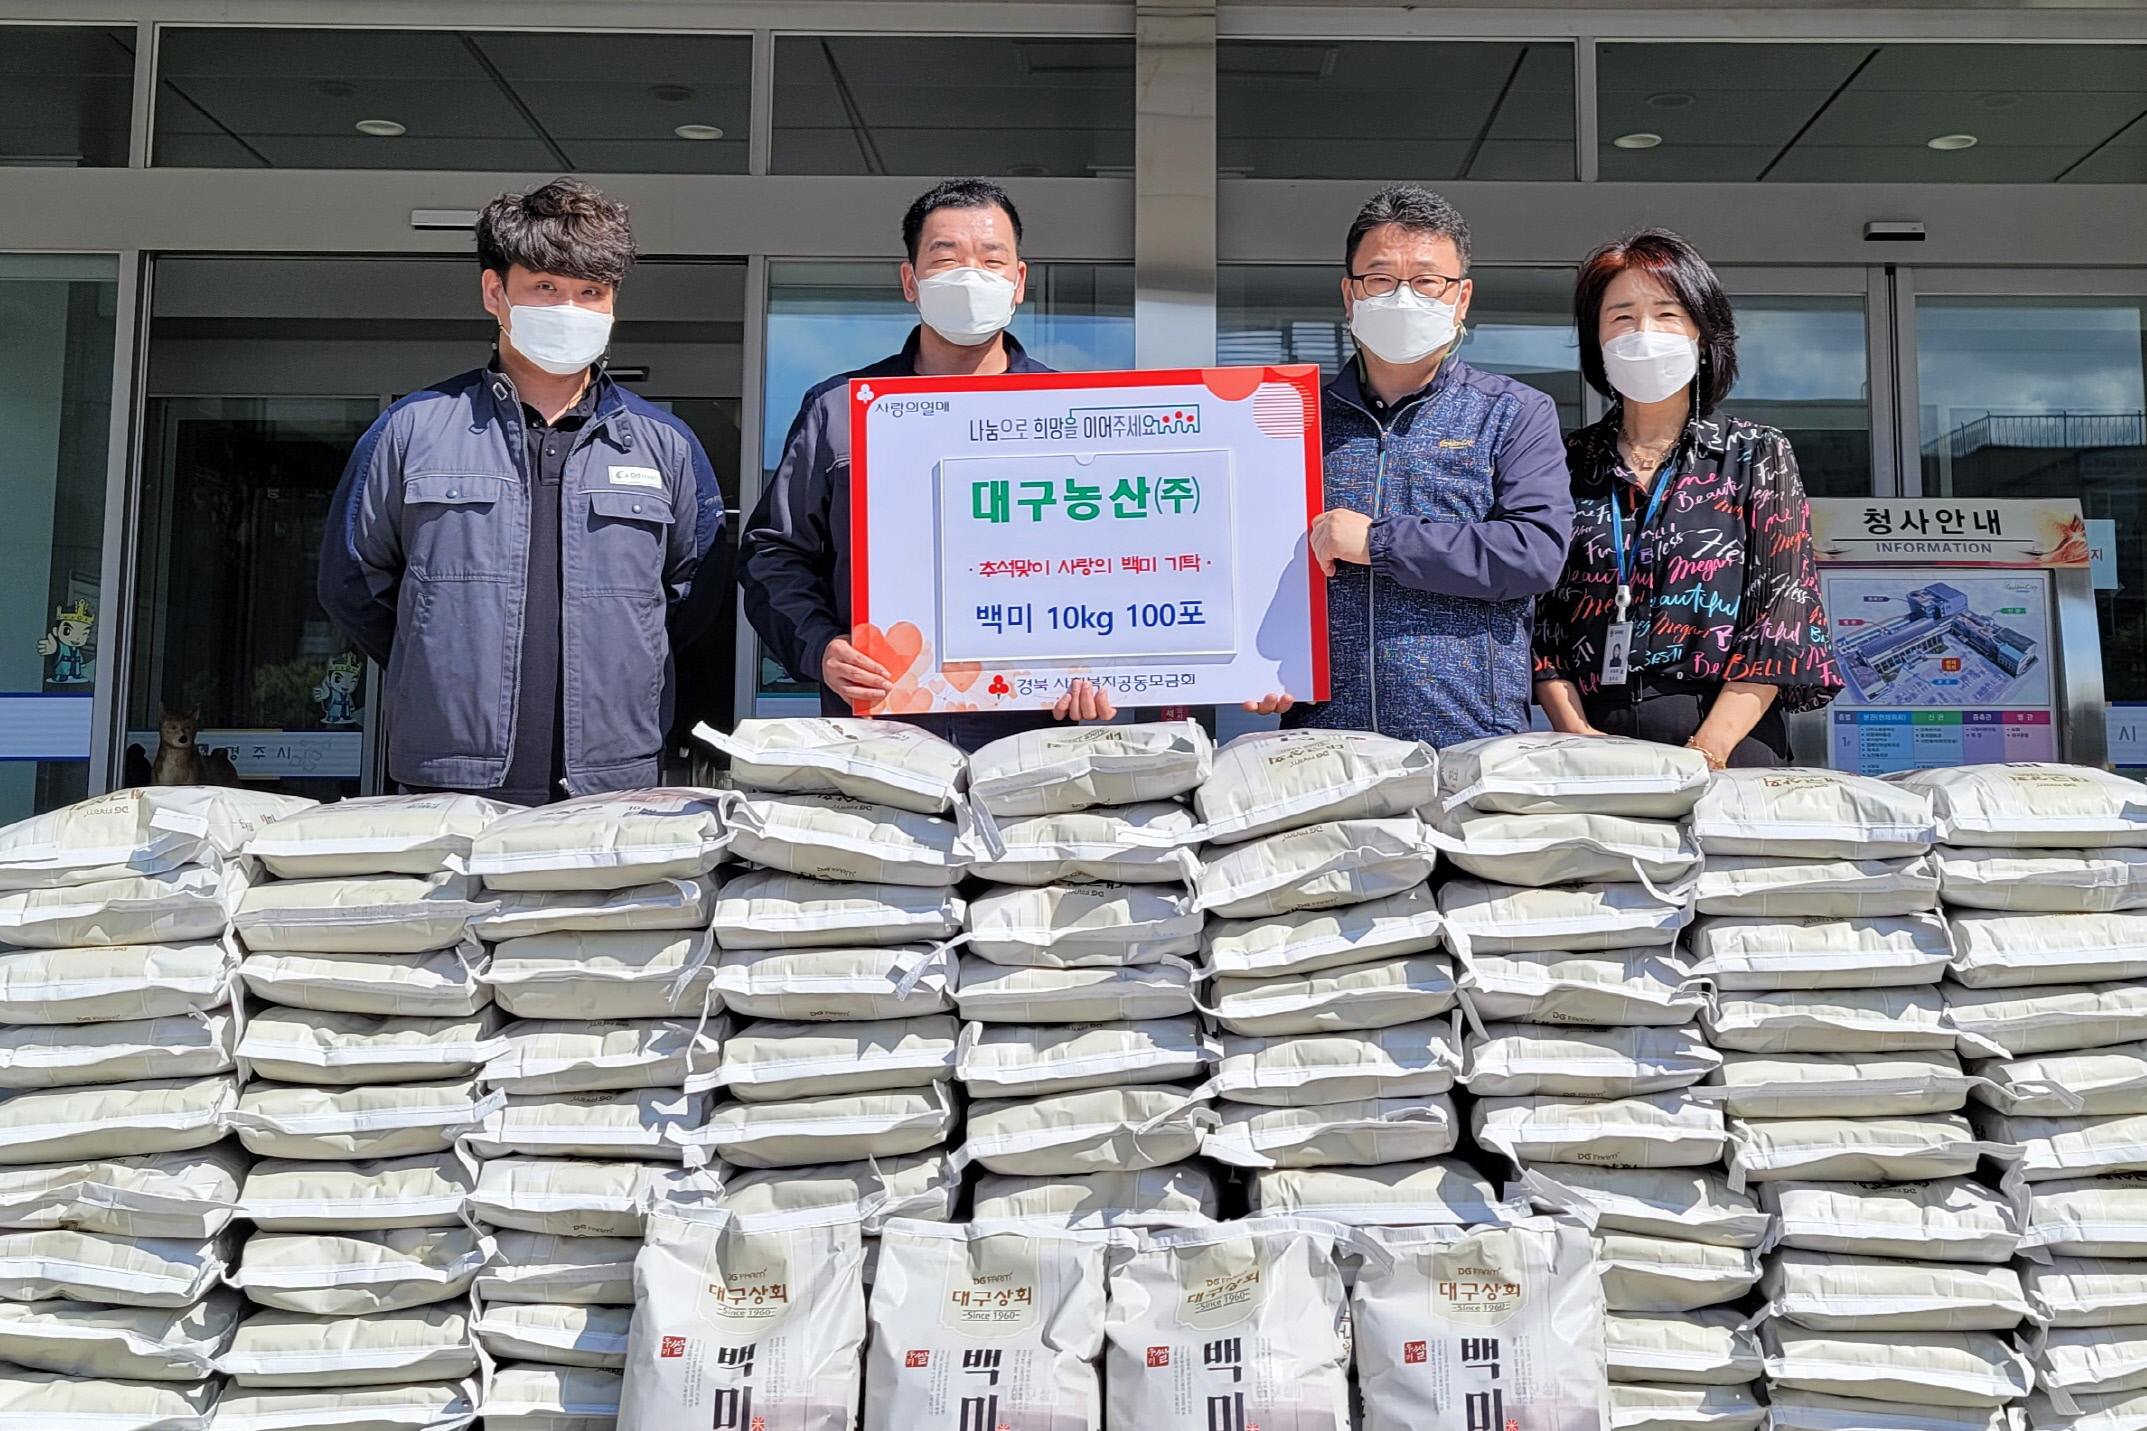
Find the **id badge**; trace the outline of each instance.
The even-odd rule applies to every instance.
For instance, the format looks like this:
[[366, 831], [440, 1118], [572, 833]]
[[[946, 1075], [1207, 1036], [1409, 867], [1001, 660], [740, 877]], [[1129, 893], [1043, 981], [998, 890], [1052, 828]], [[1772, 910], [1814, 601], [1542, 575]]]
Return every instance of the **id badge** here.
[[1627, 621], [1612, 621], [1607, 627], [1600, 683], [1605, 686], [1621, 686], [1627, 683], [1629, 672], [1629, 655], [1634, 623]]

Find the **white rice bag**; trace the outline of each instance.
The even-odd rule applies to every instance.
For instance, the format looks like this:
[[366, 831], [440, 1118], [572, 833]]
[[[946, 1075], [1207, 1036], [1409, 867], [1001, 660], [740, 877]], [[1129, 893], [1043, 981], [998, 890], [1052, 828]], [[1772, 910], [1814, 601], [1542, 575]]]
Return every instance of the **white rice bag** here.
[[1266, 917], [1208, 922], [1203, 944], [1207, 965], [1219, 975], [1258, 976], [1301, 974], [1420, 953], [1440, 947], [1444, 922], [1428, 885], [1419, 883], [1394, 894], [1336, 908], [1294, 911]]
[[[1062, 881], [1097, 880], [1131, 883], [1183, 883], [1197, 874], [1198, 862], [1191, 853], [1191, 842], [1196, 838], [1194, 817], [1186, 806], [1169, 801], [1031, 817], [1000, 824], [1001, 855], [974, 863], [970, 872], [978, 878], [1006, 884], [1039, 885]], [[1186, 843], [1174, 845], [1151, 842], [1181, 836]]]
[[959, 830], [955, 820], [836, 795], [764, 795], [733, 791], [723, 809], [734, 855], [753, 863], [822, 880], [949, 886], [960, 882], [973, 858], [988, 851]]
[[989, 1227], [897, 1221], [884, 1232], [869, 1304], [872, 1336], [866, 1362], [863, 1431], [918, 1431], [924, 1427], [1094, 1427], [1100, 1424], [1101, 1390], [1096, 1363], [1103, 1350], [1105, 1307], [1105, 1245], [1099, 1235], [1050, 1231], [994, 1232]]
[[695, 726], [693, 736], [730, 757], [731, 777], [740, 788], [789, 794], [830, 794], [927, 814], [951, 810], [963, 788], [966, 758], [959, 747], [923, 729], [895, 720], [835, 717], [740, 720], [728, 735], [703, 723]]
[[1707, 1003], [1704, 990], [1693, 981], [1689, 965], [1668, 946], [1578, 952], [1528, 951], [1489, 953], [1474, 949], [1459, 954], [1461, 996], [1479, 1019], [1554, 1025], [1682, 1025], [1691, 1021]]
[[1727, 1139], [1720, 1110], [1685, 1091], [1614, 1100], [1531, 1097], [1485, 1098], [1474, 1102], [1471, 1127], [1478, 1142], [1520, 1164], [1550, 1163], [1653, 1168], [1706, 1166], [1720, 1161]]
[[66, 1025], [182, 1016], [221, 1008], [228, 1002], [239, 959], [226, 943], [148, 944], [0, 952], [0, 1022], [30, 1025]]
[[1325, 822], [1377, 819], [1404, 814], [1430, 801], [1438, 789], [1437, 753], [1427, 744], [1362, 731], [1301, 729], [1249, 732], [1229, 742], [1215, 754], [1212, 772], [1193, 794], [1206, 838], [1219, 843], [1241, 841], [1289, 829]]
[[1152, 963], [1117, 966], [1087, 966], [1071, 968], [1004, 966], [976, 958], [962, 960], [955, 1000], [965, 1020], [996, 1024], [1074, 1024], [1170, 1018], [1195, 1012], [1194, 967], [1182, 957], [1167, 956]]
[[1168, 799], [1192, 791], [1212, 774], [1214, 743], [1197, 721], [1181, 721], [1090, 726], [1053, 726], [1027, 731], [989, 743], [969, 756], [969, 787], [972, 798], [1001, 819]]
[[2076, 848], [2147, 845], [2147, 785], [2094, 767], [2034, 762], [2010, 762], [1900, 771], [1888, 777], [1893, 783], [1924, 793], [1931, 801], [1939, 839], [1950, 845]]
[[36, 889], [115, 879], [130, 875], [160, 875], [196, 865], [213, 865], [235, 856], [265, 823], [314, 805], [310, 799], [247, 789], [206, 786], [151, 786], [115, 790], [0, 828], [0, 890]]
[[1932, 914], [1844, 919], [1702, 916], [1687, 934], [1694, 974], [1721, 990], [1738, 991], [1856, 988], [1937, 983], [1954, 953], [1945, 921]]
[[437, 792], [349, 798], [297, 810], [264, 823], [245, 844], [245, 851], [281, 879], [307, 879], [389, 874], [426, 875], [465, 868], [474, 837], [493, 821], [513, 813], [518, 807], [470, 794]]
[[967, 905], [949, 887], [886, 883], [834, 882], [776, 870], [750, 870], [723, 883], [714, 914], [714, 933], [725, 950], [901, 944], [947, 938], [962, 929]]
[[568, 930], [598, 931], [708, 928], [716, 904], [715, 882], [712, 876], [666, 879], [615, 890], [593, 891], [565, 890], [492, 891], [488, 895], [491, 910], [472, 919], [471, 933], [488, 942]]
[[1598, 1426], [1607, 1395], [1602, 1295], [1585, 1232], [1572, 1225], [1531, 1217], [1504, 1228], [1365, 1228], [1358, 1236], [1366, 1259], [1352, 1292], [1355, 1356], [1364, 1409], [1364, 1431], [1422, 1431], [1426, 1428], [1536, 1426], [1581, 1431]]
[[0, 947], [59, 949], [84, 946], [183, 944], [222, 937], [247, 888], [248, 870], [242, 860], [217, 868], [191, 866], [159, 875], [131, 875], [94, 882], [0, 893]]
[[1461, 954], [1542, 951], [1572, 952], [1670, 945], [1692, 919], [1691, 906], [1658, 896], [1640, 884], [1622, 883], [1534, 889], [1465, 879], [1450, 879], [1438, 892], [1439, 905], [1446, 922], [1449, 943]]
[[693, 879], [710, 873], [730, 840], [720, 813], [723, 797], [720, 792], [687, 788], [656, 788], [589, 795], [519, 811], [491, 823], [473, 839], [467, 866], [493, 890], [601, 890], [630, 888], [665, 879]]
[[1936, 909], [1940, 898], [1937, 863], [1928, 854], [1887, 859], [1818, 859], [1775, 856], [1714, 854], [1706, 858], [1694, 884], [1695, 901], [1700, 914], [1769, 917], [1874, 918], [1918, 913]]
[[947, 949], [921, 945], [896, 946], [864, 945], [849, 947], [815, 947], [723, 952], [709, 984], [724, 1008], [749, 1017], [790, 1020], [858, 1020], [895, 1019], [940, 1013], [952, 1008], [959, 975], [956, 956]]
[[1636, 881], [1670, 885], [1694, 872], [1702, 857], [1680, 825], [1669, 821], [1590, 813], [1520, 814], [1463, 810], [1448, 813], [1436, 824], [1441, 849], [1455, 866], [1486, 881], [1533, 887], [1561, 884]]
[[501, 1008], [519, 1017], [616, 1019], [698, 1015], [713, 981], [714, 942], [706, 931], [569, 931], [507, 940], [498, 945], [483, 977]]
[[1195, 881], [1194, 907], [1231, 920], [1264, 918], [1305, 910], [1324, 909], [1400, 894], [1423, 882], [1434, 867], [1435, 853], [1426, 828], [1412, 816], [1394, 818], [1342, 820], [1291, 829], [1212, 854]]
[[469, 919], [485, 910], [474, 877], [447, 871], [429, 876], [388, 875], [259, 882], [248, 888], [231, 922], [250, 951], [335, 952], [393, 954], [452, 948], [464, 940]]
[[1718, 771], [1692, 811], [1690, 831], [1707, 855], [1760, 855], [1820, 859], [1885, 859], [1919, 855], [1937, 838], [1929, 800], [1921, 792], [1869, 777], [1823, 768], [1747, 768]]
[[1709, 783], [1706, 759], [1694, 750], [1630, 738], [1534, 731], [1463, 742], [1440, 751], [1440, 796], [1443, 807], [1532, 814], [1591, 813], [1675, 820], [1688, 812]]
[[1164, 1084], [1054, 1094], [1034, 1099], [977, 1100], [968, 1109], [963, 1157], [997, 1174], [1071, 1176], [1100, 1171], [1132, 1172], [1180, 1162], [1198, 1152], [1202, 1130], [1215, 1120], [1199, 1094]]
[[646, 1243], [635, 1264], [635, 1309], [622, 1359], [628, 1368], [620, 1410], [621, 1431], [693, 1431], [729, 1426], [748, 1431], [754, 1422], [806, 1431], [850, 1431], [857, 1409], [866, 1326], [861, 1235], [857, 1223], [741, 1218], [718, 1208], [681, 1213], [660, 1208], [650, 1214]]
[[1780, 1247], [1877, 1257], [1999, 1264], [2010, 1260], [2021, 1238], [2022, 1212], [2013, 1199], [1969, 1179], [1958, 1177], [1925, 1182], [1881, 1183], [1778, 1181], [1761, 1184], [1761, 1202], [1777, 1220]]
[[1101, 1171], [1081, 1176], [1007, 1176], [987, 1173], [977, 1181], [972, 1216], [977, 1223], [1040, 1221], [1069, 1228], [1202, 1226], [1217, 1221], [1218, 1193], [1215, 1179], [1196, 1162], [1128, 1172]]
[[1350, 1431], [1350, 1341], [1342, 1275], [1336, 1263], [1334, 1231], [1283, 1219], [1255, 1219], [1146, 1233], [1110, 1266], [1105, 1370], [1110, 1424], [1163, 1431], [1214, 1431], [1217, 1426], [1291, 1426], [1307, 1431]]
[[974, 900], [969, 909], [968, 951], [994, 964], [1037, 967], [1081, 967], [1151, 963], [1166, 957], [1190, 955], [1199, 950], [1203, 916], [1179, 888], [1166, 886], [1094, 882], [1033, 887], [994, 886]]

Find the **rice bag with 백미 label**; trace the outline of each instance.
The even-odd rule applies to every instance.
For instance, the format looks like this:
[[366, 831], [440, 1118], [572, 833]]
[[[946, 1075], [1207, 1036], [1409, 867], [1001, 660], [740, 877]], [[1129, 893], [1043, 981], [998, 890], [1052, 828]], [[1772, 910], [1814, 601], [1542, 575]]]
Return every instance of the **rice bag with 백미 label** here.
[[652, 1209], [634, 1274], [635, 1308], [628, 1341], [619, 1431], [848, 1431], [855, 1421], [865, 1325], [860, 1224], [853, 1218], [789, 1214], [737, 1217], [719, 1208]]
[[863, 1431], [1093, 1431], [1100, 1425], [1101, 1391], [1096, 1363], [1104, 1343], [1106, 1234], [1046, 1231], [1035, 1225], [943, 1224], [896, 1219], [883, 1231], [870, 1304], [872, 1339], [867, 1361]]
[[1466, 1229], [1444, 1226], [1364, 1228], [1357, 1239], [1366, 1261], [1353, 1290], [1355, 1349], [1366, 1431], [1495, 1431], [1516, 1425], [1536, 1431], [1606, 1431], [1603, 1409], [1608, 1398], [1602, 1294], [1587, 1233], [1575, 1223], [1528, 1217], [1505, 1227]]
[[1348, 1342], [1341, 1274], [1333, 1256], [1333, 1232], [1271, 1218], [1166, 1230], [1143, 1237], [1137, 1250], [1112, 1268], [1107, 1319], [1109, 1424], [1151, 1431], [1200, 1431], [1257, 1426], [1264, 1431], [1349, 1431]]

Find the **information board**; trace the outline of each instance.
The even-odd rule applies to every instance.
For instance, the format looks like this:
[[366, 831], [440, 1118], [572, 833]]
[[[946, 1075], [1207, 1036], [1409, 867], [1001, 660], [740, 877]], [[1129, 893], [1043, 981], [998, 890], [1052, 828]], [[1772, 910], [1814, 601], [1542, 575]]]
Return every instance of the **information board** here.
[[1962, 764], [2059, 760], [2062, 687], [2053, 577], [2056, 570], [2087, 566], [2089, 554], [2076, 502], [1899, 499], [1859, 502], [1838, 499], [1813, 501], [1814, 546], [1820, 558], [1822, 594], [1845, 686], [1828, 712], [1831, 765], [1872, 776], [1898, 770]]
[[1279, 692], [1304, 700], [1327, 699], [1325, 581], [1310, 558], [1306, 534], [1323, 501], [1315, 366], [853, 380], [851, 516], [853, 643], [895, 674], [894, 693], [860, 715], [1049, 708], [1076, 678], [1103, 684], [1119, 705], [1231, 703]]

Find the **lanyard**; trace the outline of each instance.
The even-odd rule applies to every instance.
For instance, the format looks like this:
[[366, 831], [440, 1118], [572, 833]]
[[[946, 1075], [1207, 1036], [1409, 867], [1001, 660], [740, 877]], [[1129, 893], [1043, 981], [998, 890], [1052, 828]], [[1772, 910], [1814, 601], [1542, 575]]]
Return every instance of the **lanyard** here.
[[1613, 475], [1610, 502], [1617, 566], [1616, 609], [1614, 619], [1621, 623], [1627, 621], [1631, 599], [1631, 577], [1635, 548], [1647, 528], [1653, 524], [1664, 496], [1677, 475], [1667, 460], [1658, 470], [1654, 489], [1629, 547], [1625, 534], [1622, 516], [1622, 495], [1616, 487], [1617, 478]]

